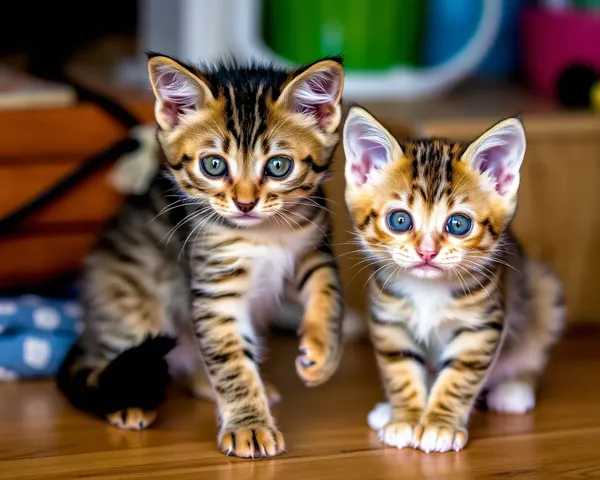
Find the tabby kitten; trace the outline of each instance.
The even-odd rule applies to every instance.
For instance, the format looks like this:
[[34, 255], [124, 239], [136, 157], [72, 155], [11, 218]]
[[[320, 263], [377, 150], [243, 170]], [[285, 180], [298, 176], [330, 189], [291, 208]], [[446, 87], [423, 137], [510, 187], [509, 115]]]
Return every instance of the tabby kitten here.
[[[410, 446], [429, 452], [459, 451], [467, 444], [467, 423], [479, 394], [487, 394], [487, 406], [496, 412], [523, 413], [534, 407], [536, 386], [547, 363], [549, 351], [561, 334], [564, 314], [561, 282], [544, 265], [525, 258], [508, 229], [516, 210], [519, 173], [527, 145], [522, 121], [511, 117], [495, 125], [470, 144], [434, 138], [399, 142], [363, 108], [352, 107], [344, 127], [343, 141], [346, 158], [346, 200], [363, 248], [375, 267], [370, 285], [370, 332], [389, 404], [379, 404], [368, 418], [384, 444], [400, 448]], [[428, 388], [428, 368], [438, 373]]]
[[[108, 228], [86, 263], [83, 285], [86, 331], [59, 373], [59, 384], [75, 405], [105, 415], [112, 424], [124, 429], [142, 429], [153, 421], [171, 375], [186, 376], [197, 394], [216, 399], [220, 420], [219, 445], [224, 453], [243, 457], [270, 456], [281, 453], [286, 446], [269, 410], [268, 392], [259, 375], [260, 346], [257, 334], [284, 295], [305, 307], [296, 370], [308, 387], [326, 382], [338, 366], [343, 312], [340, 281], [330, 242], [331, 225], [321, 185], [327, 175], [338, 140], [344, 73], [341, 58], [328, 58], [292, 72], [260, 65], [240, 66], [233, 63], [197, 68], [162, 55], [150, 54], [148, 67], [156, 103], [157, 137], [167, 160], [165, 168], [170, 179], [158, 175], [147, 194], [131, 198]], [[206, 369], [211, 388], [204, 383]], [[180, 346], [171, 351], [177, 336]]]

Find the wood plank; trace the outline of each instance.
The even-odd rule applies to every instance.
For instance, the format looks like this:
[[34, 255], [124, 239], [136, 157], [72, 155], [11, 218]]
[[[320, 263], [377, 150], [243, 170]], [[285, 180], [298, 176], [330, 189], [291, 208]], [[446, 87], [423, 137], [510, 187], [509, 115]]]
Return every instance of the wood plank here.
[[367, 412], [383, 396], [370, 344], [347, 344], [339, 371], [326, 385], [311, 389], [304, 387], [296, 377], [293, 364], [297, 341], [286, 338], [273, 337], [266, 372], [282, 391], [283, 401], [275, 410], [278, 424], [286, 437], [288, 453], [270, 460], [244, 460], [223, 456], [215, 446], [216, 425], [213, 404], [191, 399], [174, 385], [155, 426], [143, 432], [124, 432], [72, 409], [49, 381], [33, 381], [0, 385], [0, 479], [20, 480], [89, 478], [94, 479], [260, 479], [321, 480], [338, 478], [386, 480], [399, 477], [403, 479], [433, 478], [438, 479], [503, 478], [594, 478], [600, 475], [597, 446], [600, 441], [600, 387], [589, 378], [600, 366], [600, 353], [596, 347], [600, 339], [598, 328], [576, 332], [559, 346], [543, 381], [538, 404], [534, 412], [523, 416], [506, 416], [477, 412], [471, 421], [470, 442], [461, 453], [427, 454], [411, 449], [399, 450], [382, 446], [366, 423]]
[[[9, 110], [0, 112], [0, 157], [26, 157], [34, 155], [87, 155], [101, 151], [127, 135], [127, 131], [117, 122], [95, 105], [83, 103], [71, 108], [52, 108], [36, 110]], [[133, 112], [139, 114], [141, 119], [146, 122], [153, 122], [151, 112], [152, 102], [134, 102], [131, 106]]]
[[84, 257], [93, 245], [96, 240], [101, 227], [98, 225], [83, 232], [73, 232], [29, 234], [15, 235], [0, 238], [0, 287], [10, 287], [46, 281], [58, 275], [70, 273], [78, 270]]
[[[70, 191], [39, 212], [29, 218], [24, 224], [31, 229], [39, 225], [48, 225], [57, 223], [76, 222], [102, 222], [106, 220], [116, 212], [122, 203], [123, 197], [119, 194], [109, 185], [107, 175], [112, 167], [112, 165], [102, 169], [76, 186]], [[47, 163], [37, 164], [25, 164], [19, 167], [0, 164], [0, 217], [5, 215], [28, 202], [45, 191], [75, 169], [73, 162], [58, 164]]]

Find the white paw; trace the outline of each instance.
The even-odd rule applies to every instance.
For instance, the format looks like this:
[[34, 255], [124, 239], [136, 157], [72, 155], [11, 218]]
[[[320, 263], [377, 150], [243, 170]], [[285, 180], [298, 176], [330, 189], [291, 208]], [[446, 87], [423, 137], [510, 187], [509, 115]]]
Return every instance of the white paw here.
[[420, 425], [415, 428], [413, 439], [413, 446], [427, 453], [434, 452], [438, 452], [442, 453], [450, 451], [454, 451], [458, 452], [464, 448], [467, 442], [468, 436], [467, 431], [461, 427], [430, 424], [428, 425]]
[[490, 410], [501, 413], [518, 414], [522, 414], [534, 408], [535, 404], [535, 393], [531, 385], [525, 382], [517, 380], [503, 382], [497, 386], [488, 393], [487, 398], [487, 405]]
[[405, 422], [396, 422], [394, 423], [389, 423], [379, 431], [379, 440], [389, 446], [396, 447], [400, 449], [412, 446], [414, 429], [413, 425]]
[[368, 413], [367, 421], [370, 427], [374, 430], [380, 430], [385, 426], [391, 421], [392, 411], [391, 404], [386, 402], [376, 404], [372, 411]]

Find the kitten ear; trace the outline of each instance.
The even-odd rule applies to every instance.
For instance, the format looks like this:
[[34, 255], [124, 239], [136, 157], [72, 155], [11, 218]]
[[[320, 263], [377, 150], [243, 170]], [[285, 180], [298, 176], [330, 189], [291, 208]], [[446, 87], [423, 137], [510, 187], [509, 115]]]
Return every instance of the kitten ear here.
[[164, 130], [169, 130], [173, 128], [179, 123], [181, 116], [200, 107], [214, 98], [208, 85], [198, 76], [182, 65], [170, 58], [158, 55], [150, 57], [148, 61], [149, 76], [154, 94], [156, 98], [155, 109], [155, 117], [160, 127]]
[[470, 163], [472, 168], [485, 175], [494, 182], [494, 186], [499, 195], [504, 195], [515, 190], [519, 183], [519, 172], [524, 156], [526, 148], [526, 137], [522, 122], [517, 118], [510, 118], [500, 122], [488, 130], [470, 145], [462, 157]]
[[304, 114], [311, 120], [328, 133], [334, 132], [338, 127], [341, 117], [341, 102], [344, 80], [344, 70], [341, 58], [334, 57], [317, 62], [305, 69], [298, 71], [288, 84], [284, 88], [278, 101], [292, 111]]
[[361, 107], [352, 106], [346, 119], [343, 131], [343, 146], [346, 159], [345, 166], [345, 177], [348, 185], [361, 186], [373, 178], [374, 172], [402, 154], [402, 149], [393, 136], [371, 115]]

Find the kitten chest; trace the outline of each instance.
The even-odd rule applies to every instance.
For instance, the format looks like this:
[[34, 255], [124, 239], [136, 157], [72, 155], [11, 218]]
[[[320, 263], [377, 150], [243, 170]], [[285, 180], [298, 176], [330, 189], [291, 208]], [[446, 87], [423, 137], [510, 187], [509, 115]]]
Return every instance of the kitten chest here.
[[248, 287], [248, 297], [251, 303], [251, 309], [254, 320], [260, 322], [264, 320], [277, 308], [284, 293], [285, 284], [294, 277], [296, 267], [301, 256], [315, 244], [319, 237], [319, 230], [312, 227], [299, 231], [293, 231], [247, 232], [248, 242], [244, 244], [236, 254], [242, 258], [251, 272], [251, 281]]
[[432, 340], [442, 338], [448, 328], [449, 311], [453, 303], [451, 287], [442, 283], [420, 280], [415, 278], [405, 277], [396, 283], [397, 288], [410, 303], [412, 313], [409, 320], [409, 325], [414, 335], [419, 341], [430, 344]]

